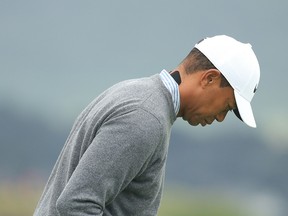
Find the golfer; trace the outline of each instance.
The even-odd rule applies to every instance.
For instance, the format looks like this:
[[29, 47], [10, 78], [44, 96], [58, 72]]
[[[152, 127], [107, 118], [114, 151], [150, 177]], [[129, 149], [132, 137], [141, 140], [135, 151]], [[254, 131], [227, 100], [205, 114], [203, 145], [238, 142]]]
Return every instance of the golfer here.
[[250, 103], [257, 89], [260, 77], [260, 70], [258, 62], [250, 44], [240, 42], [228, 36], [220, 35], [201, 40], [176, 68], [169, 72], [163, 69], [160, 73], [149, 77], [124, 81], [113, 86], [100, 95], [85, 108], [76, 120], [52, 172], [37, 206], [35, 211], [34, 216], [134, 216], [153, 216], [157, 215], [163, 189], [164, 176], [171, 128], [177, 117], [181, 117], [191, 125], [210, 125], [214, 121], [223, 122], [228, 111], [233, 111], [243, 122], [252, 127], [256, 127]]

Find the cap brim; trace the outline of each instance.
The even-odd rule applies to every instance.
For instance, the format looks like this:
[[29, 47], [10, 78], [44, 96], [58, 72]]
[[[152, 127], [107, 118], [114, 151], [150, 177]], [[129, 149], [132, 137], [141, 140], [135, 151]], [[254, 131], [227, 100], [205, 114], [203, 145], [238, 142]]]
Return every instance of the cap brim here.
[[244, 98], [238, 93], [235, 90], [234, 92], [235, 98], [237, 106], [237, 109], [234, 110], [235, 115], [241, 120], [249, 126], [255, 128], [256, 128], [256, 124], [253, 113], [251, 105], [249, 101], [248, 101]]

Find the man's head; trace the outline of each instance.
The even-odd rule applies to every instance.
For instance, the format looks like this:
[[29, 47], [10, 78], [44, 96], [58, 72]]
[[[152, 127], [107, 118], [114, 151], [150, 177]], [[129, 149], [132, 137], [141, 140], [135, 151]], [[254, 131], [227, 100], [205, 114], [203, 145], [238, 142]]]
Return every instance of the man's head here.
[[203, 126], [207, 124], [211, 124], [214, 120], [223, 121], [228, 111], [233, 110], [236, 115], [248, 125], [252, 127], [256, 127], [256, 125], [250, 104], [258, 85], [260, 77], [260, 70], [258, 62], [250, 44], [245, 44], [225, 35], [221, 35], [210, 38], [207, 38], [199, 42], [182, 62], [177, 69], [182, 70], [181, 75], [186, 81], [182, 82], [179, 87], [181, 96], [181, 106], [179, 115], [193, 125], [201, 124]]

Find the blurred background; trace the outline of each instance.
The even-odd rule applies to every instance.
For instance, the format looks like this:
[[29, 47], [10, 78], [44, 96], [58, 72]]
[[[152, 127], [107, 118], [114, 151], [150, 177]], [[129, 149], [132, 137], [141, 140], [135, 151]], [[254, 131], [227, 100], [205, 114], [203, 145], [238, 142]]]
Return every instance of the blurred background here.
[[229, 216], [288, 216], [288, 185], [288, 145], [287, 112], [288, 108], [286, 79], [288, 79], [286, 68], [288, 4], [285, 0], [249, 1], [213, 0], [201, 1], [187, 0], [169, 1], [165, 0], [151, 1], [125, 0], [121, 1], [69, 0], [0, 0], [0, 216], [27, 216], [32, 214], [49, 175], [76, 117], [88, 103], [104, 90], [119, 81], [157, 74], [163, 69], [172, 70], [188, 53], [197, 41], [205, 37], [220, 34], [230, 35], [243, 42], [251, 43], [260, 63], [261, 73], [259, 88], [252, 102], [258, 129], [252, 129], [237, 120], [233, 114], [229, 114], [224, 122], [207, 127], [191, 127], [180, 119], [174, 125], [169, 149], [164, 196], [158, 215]]

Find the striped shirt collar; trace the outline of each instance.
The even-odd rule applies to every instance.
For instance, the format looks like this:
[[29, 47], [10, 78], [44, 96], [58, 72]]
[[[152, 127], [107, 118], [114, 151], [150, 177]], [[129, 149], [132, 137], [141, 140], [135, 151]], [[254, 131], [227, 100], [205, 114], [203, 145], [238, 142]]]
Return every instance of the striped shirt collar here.
[[171, 94], [174, 107], [174, 110], [176, 115], [176, 117], [178, 113], [180, 108], [180, 95], [178, 85], [177, 83], [169, 73], [164, 69], [163, 69], [160, 74], [160, 77], [163, 83], [170, 93]]

